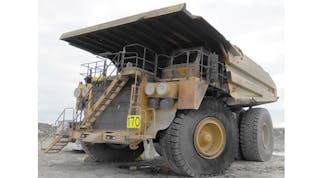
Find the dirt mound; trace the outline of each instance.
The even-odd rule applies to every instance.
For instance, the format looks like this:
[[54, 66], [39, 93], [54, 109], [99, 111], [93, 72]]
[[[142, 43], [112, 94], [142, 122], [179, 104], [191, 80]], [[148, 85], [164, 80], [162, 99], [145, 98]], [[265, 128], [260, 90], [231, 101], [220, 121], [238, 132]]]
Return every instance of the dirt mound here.
[[274, 131], [274, 151], [283, 152], [284, 150], [284, 139], [285, 129], [283, 128], [275, 128]]
[[40, 138], [45, 136], [50, 135], [52, 134], [53, 128], [51, 124], [45, 123], [38, 123], [38, 137]]

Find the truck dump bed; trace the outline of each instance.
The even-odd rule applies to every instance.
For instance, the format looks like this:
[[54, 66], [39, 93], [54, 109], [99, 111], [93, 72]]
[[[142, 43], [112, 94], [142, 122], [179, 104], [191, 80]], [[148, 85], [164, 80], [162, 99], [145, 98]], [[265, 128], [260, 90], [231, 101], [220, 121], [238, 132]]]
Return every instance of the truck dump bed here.
[[223, 58], [226, 63], [226, 69], [228, 73], [228, 84], [229, 93], [233, 98], [229, 101], [229, 105], [250, 106], [277, 101], [276, 87], [269, 74], [253, 61], [242, 53], [240, 49], [234, 46], [221, 34], [204, 19], [202, 17], [193, 15], [187, 11], [185, 3], [152, 11], [85, 28], [65, 33], [60, 38], [72, 45], [97, 55], [107, 52], [113, 53], [121, 51], [125, 45], [137, 43], [151, 49], [160, 54], [169, 54], [175, 50], [196, 47], [203, 47], [207, 50], [216, 53]]
[[75, 46], [96, 54], [108, 51], [111, 52], [117, 52], [121, 50], [123, 46], [127, 44], [138, 43], [156, 51], [159, 53], [168, 53], [174, 50], [198, 46], [202, 46], [209, 49], [218, 48], [220, 44], [224, 45], [226, 47], [230, 47], [231, 45], [220, 33], [201, 17], [192, 15], [185, 9], [185, 4], [181, 4], [144, 13], [105, 23], [65, 33], [60, 38]]

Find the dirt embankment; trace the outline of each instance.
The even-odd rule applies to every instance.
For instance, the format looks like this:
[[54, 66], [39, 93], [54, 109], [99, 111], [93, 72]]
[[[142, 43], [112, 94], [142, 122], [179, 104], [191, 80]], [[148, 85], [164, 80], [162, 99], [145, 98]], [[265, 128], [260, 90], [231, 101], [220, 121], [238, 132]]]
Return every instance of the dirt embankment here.
[[52, 125], [45, 123], [38, 123], [38, 138], [40, 138], [44, 137], [48, 135], [52, 135], [53, 127]]
[[283, 128], [276, 128], [278, 129], [274, 129], [274, 141], [275, 139], [274, 146], [274, 151], [277, 152], [284, 152], [284, 145], [285, 147], [284, 143], [285, 137], [284, 139], [285, 135], [285, 129]]

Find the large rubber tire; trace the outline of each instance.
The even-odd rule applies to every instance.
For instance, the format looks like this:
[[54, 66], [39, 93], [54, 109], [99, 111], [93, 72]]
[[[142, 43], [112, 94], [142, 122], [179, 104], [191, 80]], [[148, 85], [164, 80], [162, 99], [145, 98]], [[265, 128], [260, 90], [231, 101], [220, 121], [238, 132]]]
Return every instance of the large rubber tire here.
[[171, 150], [170, 139], [171, 136], [169, 132], [169, 128], [165, 130], [160, 132], [159, 134], [160, 134], [159, 144], [161, 149], [161, 156], [166, 162], [171, 170], [177, 174], [182, 174], [179, 168], [175, 165], [172, 154], [170, 154]]
[[89, 155], [92, 160], [99, 162], [114, 162], [131, 161], [135, 160], [137, 157], [141, 155], [144, 150], [144, 149], [141, 143], [138, 149], [134, 150], [132, 150], [126, 145], [127, 146], [105, 144], [101, 143], [97, 144], [88, 144], [81, 142], [81, 144], [85, 152]]
[[238, 149], [235, 159], [238, 160], [243, 160], [242, 149], [241, 151], [240, 140], [240, 125], [243, 115], [246, 111], [245, 110], [241, 108], [238, 108], [231, 111], [235, 114], [234, 115], [236, 120], [237, 126], [237, 132], [236, 132], [238, 135], [238, 141], [239, 139], [238, 146], [239, 144]]
[[[175, 118], [168, 128], [164, 131], [163, 135], [160, 139], [160, 143], [162, 143], [163, 153], [165, 160], [167, 160], [169, 166], [172, 171], [178, 174], [189, 176], [199, 176], [210, 175], [210, 176], [222, 174], [230, 165], [234, 160], [238, 147], [238, 139], [236, 135], [236, 123], [232, 113], [222, 102], [208, 100], [204, 100], [199, 110], [178, 111]], [[226, 135], [226, 142], [224, 148], [220, 154], [215, 159], [207, 159], [201, 156], [197, 151], [194, 145], [194, 132], [199, 122], [208, 117], [213, 117], [219, 120], [224, 127]]]
[[269, 113], [267, 109], [263, 108], [252, 108], [247, 111], [243, 116], [241, 121], [240, 134], [240, 143], [243, 156], [245, 160], [252, 161], [262, 161], [262, 162], [270, 160], [272, 156], [273, 148], [273, 130], [272, 121]]
[[153, 143], [155, 150], [161, 157], [162, 154], [162, 149], [160, 145], [160, 143]]

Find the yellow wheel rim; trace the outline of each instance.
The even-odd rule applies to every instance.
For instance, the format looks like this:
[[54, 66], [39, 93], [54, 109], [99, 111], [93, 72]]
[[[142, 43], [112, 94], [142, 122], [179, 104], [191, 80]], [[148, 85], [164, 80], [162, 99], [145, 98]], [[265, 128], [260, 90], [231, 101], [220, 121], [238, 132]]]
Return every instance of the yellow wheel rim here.
[[222, 123], [217, 119], [213, 117], [207, 117], [198, 123], [194, 133], [194, 145], [196, 149], [200, 156], [207, 159], [213, 159], [217, 157], [221, 154], [224, 149], [226, 142], [226, 134], [225, 129]]

